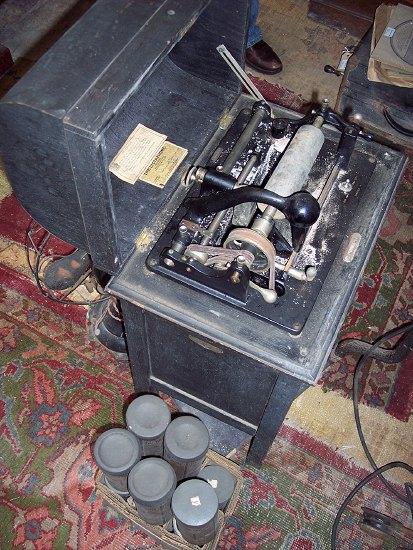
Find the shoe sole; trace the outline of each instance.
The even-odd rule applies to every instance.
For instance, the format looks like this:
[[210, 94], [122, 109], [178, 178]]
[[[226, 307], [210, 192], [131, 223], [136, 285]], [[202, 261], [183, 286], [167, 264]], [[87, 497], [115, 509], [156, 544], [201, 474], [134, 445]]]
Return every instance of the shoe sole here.
[[251, 68], [257, 71], [258, 72], [269, 75], [273, 75], [278, 74], [282, 71], [282, 67], [278, 68], [280, 69], [271, 70], [267, 70], [263, 69], [260, 67], [246, 61], [246, 65], [250, 68]]

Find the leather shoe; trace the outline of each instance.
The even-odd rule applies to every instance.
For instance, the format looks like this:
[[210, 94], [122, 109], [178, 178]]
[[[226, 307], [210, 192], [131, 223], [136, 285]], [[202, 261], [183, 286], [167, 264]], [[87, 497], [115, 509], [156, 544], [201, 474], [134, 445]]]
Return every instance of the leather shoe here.
[[246, 49], [246, 64], [257, 71], [266, 74], [276, 74], [282, 71], [282, 63], [278, 56], [268, 44], [262, 40]]

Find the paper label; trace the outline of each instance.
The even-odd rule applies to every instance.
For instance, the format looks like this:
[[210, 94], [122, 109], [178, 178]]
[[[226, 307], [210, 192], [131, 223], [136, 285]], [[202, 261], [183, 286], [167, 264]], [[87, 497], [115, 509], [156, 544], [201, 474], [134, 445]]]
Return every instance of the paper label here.
[[395, 28], [391, 27], [386, 27], [386, 28], [383, 34], [384, 34], [385, 37], [391, 37], [393, 36], [395, 32]]
[[167, 136], [159, 133], [139, 123], [134, 131], [130, 134], [128, 138], [109, 165], [109, 170], [120, 179], [133, 185], [151, 164], [159, 153], [166, 140]]
[[141, 180], [160, 188], [163, 188], [186, 156], [188, 152], [188, 150], [167, 141], [165, 141], [160, 151], [139, 178]]
[[208, 479], [208, 482], [215, 490], [218, 486], [218, 480], [214, 479]]

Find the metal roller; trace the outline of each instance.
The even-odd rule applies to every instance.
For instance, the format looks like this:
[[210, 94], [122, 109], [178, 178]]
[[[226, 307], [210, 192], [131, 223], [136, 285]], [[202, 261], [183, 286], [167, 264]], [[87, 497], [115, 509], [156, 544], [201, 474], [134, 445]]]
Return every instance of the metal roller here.
[[[315, 125], [304, 125], [298, 129], [266, 184], [265, 189], [272, 191], [282, 196], [288, 196], [301, 190], [307, 181], [310, 171], [319, 153], [324, 142], [324, 135], [320, 128]], [[273, 217], [279, 219], [284, 217], [282, 213], [277, 211]], [[265, 210], [266, 205], [258, 204], [261, 211]]]

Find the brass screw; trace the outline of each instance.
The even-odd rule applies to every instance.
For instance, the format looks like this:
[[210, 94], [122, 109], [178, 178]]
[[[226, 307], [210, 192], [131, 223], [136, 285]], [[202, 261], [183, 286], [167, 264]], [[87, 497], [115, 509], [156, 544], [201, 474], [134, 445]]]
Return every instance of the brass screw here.
[[231, 275], [230, 279], [233, 284], [237, 284], [241, 281], [241, 277], [239, 272], [237, 271], [236, 271]]

